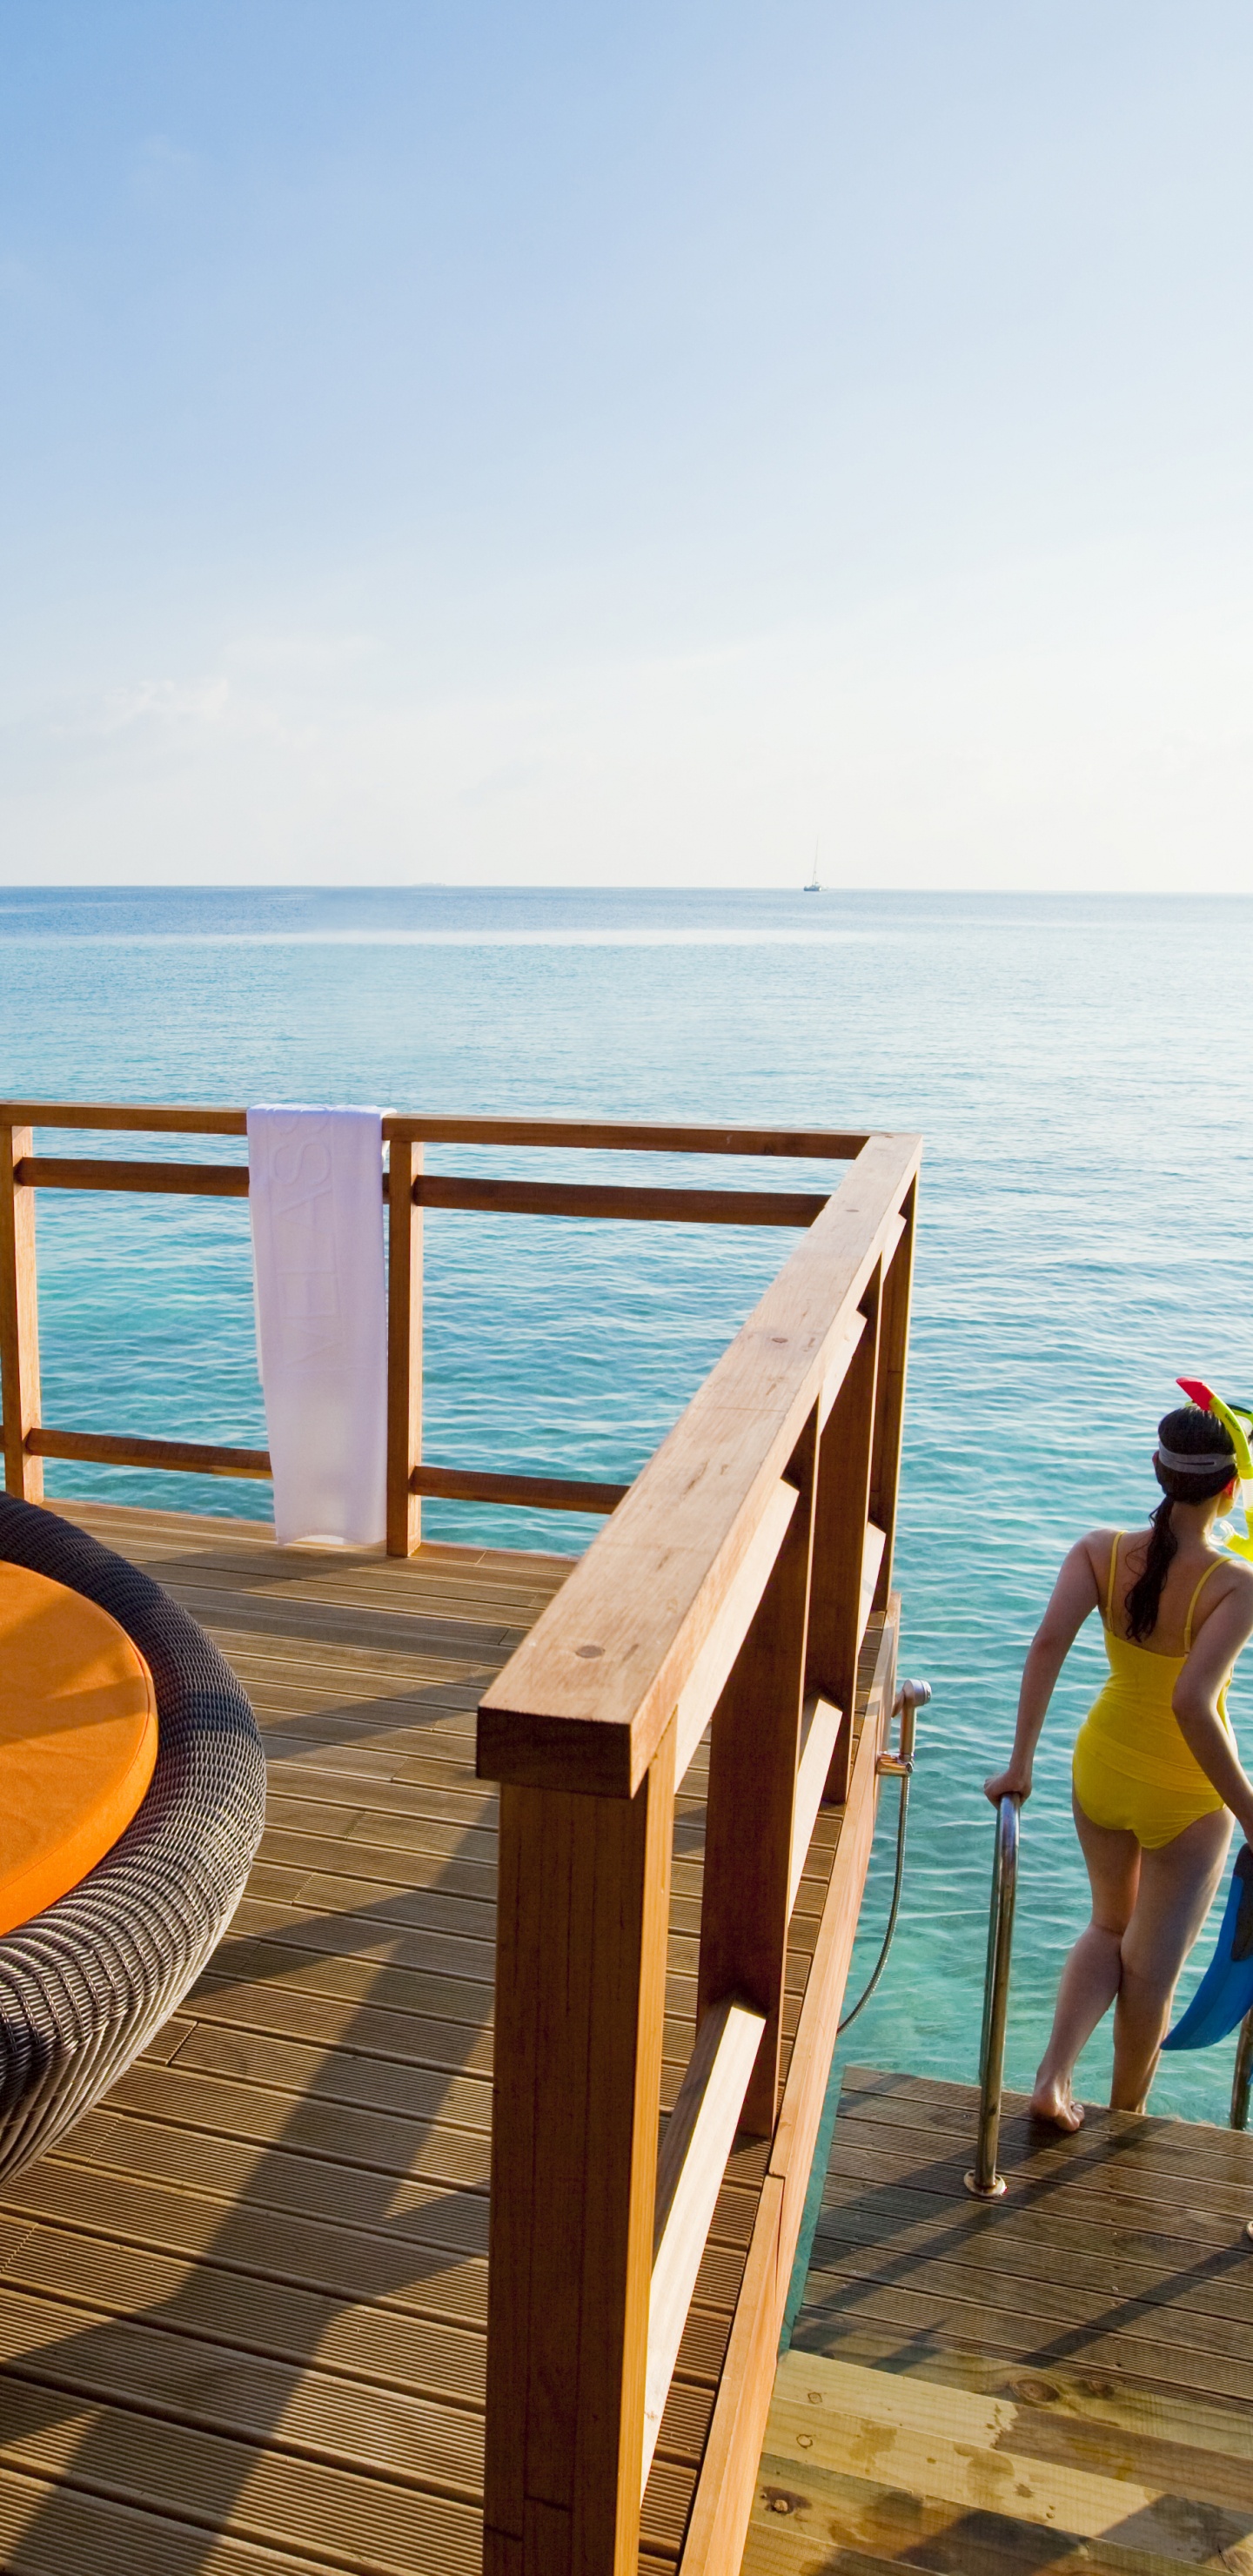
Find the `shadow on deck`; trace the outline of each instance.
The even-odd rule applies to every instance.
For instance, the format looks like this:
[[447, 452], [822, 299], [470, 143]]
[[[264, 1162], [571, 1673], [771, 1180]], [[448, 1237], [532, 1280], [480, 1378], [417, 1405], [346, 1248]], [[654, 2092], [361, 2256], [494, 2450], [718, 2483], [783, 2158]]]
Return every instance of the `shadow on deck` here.
[[213, 1632], [253, 1697], [271, 1758], [269, 1829], [234, 1926], [187, 2005], [63, 2149], [20, 2176], [0, 2209], [0, 2354], [5, 2370], [0, 2521], [6, 2567], [56, 2572], [121, 2567], [161, 2576], [308, 2565], [452, 2570], [479, 2565], [494, 1921], [494, 1794], [473, 1779], [477, 1697], [565, 1576], [563, 1561], [433, 1549], [411, 1563], [274, 1548], [263, 1530], [166, 1514], [84, 1509], [72, 1516], [152, 1573]]
[[[254, 1700], [271, 1760], [268, 1832], [234, 1926], [189, 2001], [99, 2109], [0, 2202], [0, 2561], [25, 2576], [305, 2576], [316, 2567], [449, 2576], [481, 2566], [497, 1791], [474, 1777], [474, 1713], [481, 1694], [570, 1570], [562, 1559], [432, 1546], [410, 1561], [275, 1547], [259, 1526], [77, 1506], [69, 1516], [153, 1574], [215, 1635]], [[699, 2276], [645, 2499], [641, 2565], [673, 2568], [681, 2546], [770, 2149], [763, 2140], [734, 2149]], [[662, 2102], [671, 2103], [693, 2046], [704, 1823], [704, 1750], [677, 1799]], [[794, 2032], [838, 1838], [839, 1810], [823, 1811], [794, 1912], [784, 2050]]]

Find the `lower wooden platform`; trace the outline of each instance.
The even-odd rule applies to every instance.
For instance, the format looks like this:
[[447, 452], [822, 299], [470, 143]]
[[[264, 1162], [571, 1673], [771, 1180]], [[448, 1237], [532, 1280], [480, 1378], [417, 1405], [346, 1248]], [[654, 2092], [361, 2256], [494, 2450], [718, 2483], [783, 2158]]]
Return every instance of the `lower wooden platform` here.
[[[495, 1873], [495, 1790], [474, 1778], [474, 1709], [483, 1690], [570, 1570], [560, 1558], [433, 1546], [410, 1562], [324, 1550], [277, 1550], [263, 1527], [164, 1513], [67, 1506], [67, 1515], [152, 1573], [215, 1635], [251, 1694], [271, 1760], [268, 1831], [235, 1925], [192, 1998], [94, 2115], [0, 2199], [0, 2567], [30, 2576], [460, 2576], [480, 2567]], [[765, 2142], [732, 2152], [645, 2495], [641, 2568], [672, 2575], [682, 2549], [769, 2159]], [[704, 1825], [702, 1753], [678, 1799], [665, 2052], [669, 2100], [692, 2048]], [[822, 1810], [793, 1916], [784, 2062], [789, 2060], [840, 1833], [841, 1810]]]
[[977, 2096], [967, 2088], [854, 2068], [845, 2075], [803, 2307], [778, 2373], [742, 2576], [879, 2576], [889, 2566], [960, 2576], [1161, 2576], [1184, 2565], [1253, 2572], [1253, 2170], [1253, 2138], [1201, 2124], [1092, 2111], [1073, 2140], [1032, 2120], [1021, 2097], [1007, 2097], [1001, 2160], [1010, 2187], [1001, 2202], [977, 2203], [962, 2188], [973, 2153]]

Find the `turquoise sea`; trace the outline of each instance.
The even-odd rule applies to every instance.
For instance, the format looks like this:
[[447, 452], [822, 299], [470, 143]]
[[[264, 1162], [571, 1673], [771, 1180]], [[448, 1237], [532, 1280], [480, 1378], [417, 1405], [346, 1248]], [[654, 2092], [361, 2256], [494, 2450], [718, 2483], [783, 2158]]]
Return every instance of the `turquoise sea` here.
[[[440, 1111], [923, 1128], [926, 1147], [899, 1567], [906, 1608], [905, 1668], [930, 1678], [902, 1920], [888, 1975], [850, 2038], [859, 2060], [966, 2077], [976, 2068], [991, 1824], [979, 1782], [1007, 1751], [1021, 1655], [1063, 1549], [1084, 1526], [1141, 1519], [1155, 1496], [1148, 1464], [1154, 1427], [1182, 1372], [1243, 1394], [1253, 1386], [1248, 1300], [1253, 1079], [1227, 987], [1253, 927], [1253, 903], [1235, 900], [444, 890], [0, 892], [0, 1086], [8, 1096], [211, 1101], [349, 1100]], [[622, 1477], [636, 1471], [770, 1278], [791, 1236], [435, 1215], [429, 1219], [426, 1450], [432, 1459]], [[236, 1204], [46, 1196], [39, 1206], [45, 1418], [60, 1425], [255, 1442], [264, 1435], [254, 1363], [246, 1209]], [[1064, 1676], [1027, 1813], [1010, 2039], [1011, 2081], [1032, 2073], [1062, 1952], [1085, 1920], [1085, 1884], [1068, 1815], [1068, 1750], [1103, 1661], [1095, 1633]], [[57, 1467], [52, 1489], [255, 1516], [264, 1487]], [[578, 1549], [595, 1523], [430, 1506], [431, 1533]], [[1225, 2119], [1232, 2046], [1167, 2065], [1154, 2107]], [[859, 1958], [870, 1964], [890, 1872], [894, 1792], [886, 1795]], [[452, 1149], [431, 1157], [435, 1169], [521, 1168], [521, 1159]], [[1107, 2081], [1108, 2047], [1098, 2035], [1081, 2071], [1093, 2099]], [[1232, 1714], [1253, 1755], [1253, 1698], [1238, 1680]]]

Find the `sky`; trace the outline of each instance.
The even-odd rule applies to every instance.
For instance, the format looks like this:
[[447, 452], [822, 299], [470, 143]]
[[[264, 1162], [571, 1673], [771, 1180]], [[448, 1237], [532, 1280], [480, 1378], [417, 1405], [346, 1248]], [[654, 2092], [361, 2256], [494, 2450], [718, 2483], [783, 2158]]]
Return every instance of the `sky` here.
[[827, 885], [1253, 891], [1252, 13], [1245, 0], [767, 0], [511, 0], [0, 0], [0, 882], [799, 885], [815, 857]]

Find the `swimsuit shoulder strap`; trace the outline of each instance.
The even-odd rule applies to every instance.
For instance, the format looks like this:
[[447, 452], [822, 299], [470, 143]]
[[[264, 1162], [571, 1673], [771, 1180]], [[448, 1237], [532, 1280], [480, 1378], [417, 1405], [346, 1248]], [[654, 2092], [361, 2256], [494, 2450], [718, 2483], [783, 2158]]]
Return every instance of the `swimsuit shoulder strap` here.
[[1123, 1533], [1117, 1530], [1113, 1536], [1105, 1605], [1105, 1626], [1112, 1630], [1113, 1620], [1114, 1591], [1116, 1576], [1119, 1542]]
[[1184, 1630], [1184, 1650], [1185, 1656], [1190, 1650], [1192, 1639], [1192, 1629], [1193, 1617], [1197, 1601], [1203, 1588], [1221, 1561], [1217, 1556], [1203, 1571], [1192, 1593], [1186, 1616]]

